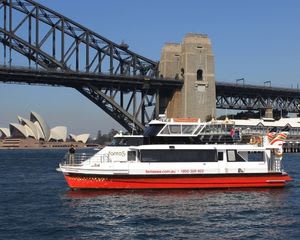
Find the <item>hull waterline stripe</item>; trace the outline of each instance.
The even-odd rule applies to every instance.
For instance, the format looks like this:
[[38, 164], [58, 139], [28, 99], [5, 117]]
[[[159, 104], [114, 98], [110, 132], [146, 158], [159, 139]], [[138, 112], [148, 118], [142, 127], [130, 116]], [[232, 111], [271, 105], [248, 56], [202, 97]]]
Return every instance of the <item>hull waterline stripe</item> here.
[[195, 178], [175, 179], [171, 178], [167, 179], [163, 178], [150, 179], [144, 178], [134, 179], [126, 178], [128, 179], [112, 177], [109, 178], [103, 177], [69, 176], [66, 175], [65, 177], [70, 187], [73, 188], [108, 189], [155, 189], [164, 188], [168, 189], [177, 188], [218, 188], [251, 187], [283, 187], [287, 182], [293, 180], [287, 175], [274, 176], [246, 177], [229, 177], [207, 178]]

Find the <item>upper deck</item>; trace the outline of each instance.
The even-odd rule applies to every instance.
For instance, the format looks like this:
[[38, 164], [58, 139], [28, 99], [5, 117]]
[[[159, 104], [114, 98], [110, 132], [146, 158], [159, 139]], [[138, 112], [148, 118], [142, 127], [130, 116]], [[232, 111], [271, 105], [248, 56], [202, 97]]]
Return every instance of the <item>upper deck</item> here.
[[143, 135], [126, 135], [121, 132], [115, 136], [111, 145], [118, 146], [136, 146], [146, 144], [192, 144], [215, 143], [230, 143], [239, 142], [241, 139], [240, 133], [234, 130], [234, 124], [230, 121], [223, 121], [201, 122], [200, 119], [194, 118], [179, 118], [181, 119], [176, 119], [154, 120], [150, 122], [148, 127], [145, 130]]
[[181, 143], [188, 144], [211, 143], [230, 143], [237, 142], [241, 140], [241, 136], [239, 130], [234, 128], [234, 123], [230, 121], [221, 121], [201, 122], [200, 119], [191, 118], [182, 118], [178, 119], [153, 120], [149, 123], [149, 127], [145, 129], [144, 137], [151, 141], [148, 143]]

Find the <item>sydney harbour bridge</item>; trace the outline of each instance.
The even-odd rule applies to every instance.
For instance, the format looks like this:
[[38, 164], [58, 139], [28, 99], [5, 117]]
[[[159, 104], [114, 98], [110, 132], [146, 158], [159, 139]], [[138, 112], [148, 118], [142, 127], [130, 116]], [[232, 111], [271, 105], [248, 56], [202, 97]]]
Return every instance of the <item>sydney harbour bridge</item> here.
[[[97, 105], [129, 131], [135, 130], [140, 133], [149, 121], [155, 118], [166, 109], [175, 92], [183, 88], [185, 82], [183, 78], [177, 76], [167, 77], [161, 74], [159, 68], [159, 63], [130, 50], [125, 43], [118, 44], [85, 27], [69, 18], [38, 3], [30, 0], [0, 0], [0, 83], [20, 83], [44, 85], [50, 85], [74, 88]], [[236, 83], [215, 82], [215, 91], [216, 107], [223, 109], [256, 110], [270, 108], [298, 113], [300, 104], [300, 91], [296, 89], [281, 88], [268, 86], [259, 86]]]

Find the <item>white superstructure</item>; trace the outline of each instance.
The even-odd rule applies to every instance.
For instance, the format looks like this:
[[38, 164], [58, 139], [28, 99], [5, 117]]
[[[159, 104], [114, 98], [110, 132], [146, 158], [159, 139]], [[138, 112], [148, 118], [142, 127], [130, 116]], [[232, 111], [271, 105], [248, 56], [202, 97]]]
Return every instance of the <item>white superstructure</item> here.
[[[120, 134], [116, 135], [112, 145], [104, 148], [92, 156], [84, 155], [71, 155], [67, 162], [61, 164], [59, 170], [63, 172], [70, 188], [190, 188], [225, 187], [266, 186], [282, 186], [291, 179], [283, 170], [281, 162], [282, 156], [282, 144], [288, 133], [270, 133], [260, 145], [254, 144], [236, 144], [233, 140], [228, 144], [204, 144], [199, 142], [205, 141], [202, 137], [209, 133], [210, 123], [191, 122], [161, 121], [153, 121], [145, 131], [143, 136], [131, 136]], [[224, 133], [230, 132], [225, 129]]]

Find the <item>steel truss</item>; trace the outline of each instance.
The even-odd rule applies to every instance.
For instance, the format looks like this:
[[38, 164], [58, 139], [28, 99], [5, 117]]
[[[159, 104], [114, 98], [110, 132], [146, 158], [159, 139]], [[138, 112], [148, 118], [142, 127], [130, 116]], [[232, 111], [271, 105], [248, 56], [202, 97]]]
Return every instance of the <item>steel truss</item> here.
[[[83, 73], [94, 74], [98, 80], [100, 75], [120, 76], [120, 82], [125, 78], [133, 80], [138, 76], [144, 76], [146, 80], [156, 79], [158, 75], [158, 63], [135, 53], [129, 50], [127, 45], [123, 43], [117, 44], [103, 37], [89, 29], [54, 11], [40, 4], [30, 0], [0, 0], [0, 41], [2, 45], [0, 48], [0, 65], [10, 68], [22, 65], [26, 62], [26, 67], [37, 70], [42, 69], [53, 71], [76, 73]], [[94, 85], [90, 83], [79, 86], [74, 83], [69, 85], [75, 88], [94, 102], [128, 130], [134, 129], [138, 131], [142, 130], [144, 125], [158, 112], [153, 109], [151, 113], [145, 110], [148, 105], [153, 106], [158, 98], [157, 93], [152, 91], [150, 95], [146, 89], [136, 89], [134, 83], [127, 87], [127, 91], [131, 91], [131, 95], [128, 100], [130, 104], [124, 105], [124, 91], [120, 90], [119, 84], [113, 84], [109, 90], [100, 83]], [[119, 92], [121, 102], [116, 102], [116, 92]], [[21, 64], [17, 63], [21, 55], [24, 59]], [[132, 113], [128, 113], [129, 109], [132, 109]]]
[[[105, 88], [101, 89], [90, 84], [78, 87], [77, 90], [79, 91], [88, 98], [104, 110], [108, 114], [113, 117], [125, 128], [129, 131], [136, 133], [140, 133], [144, 128], [143, 122], [148, 122], [154, 118], [154, 115], [149, 116], [145, 108], [152, 108], [152, 114], [155, 114], [158, 110], [155, 101], [158, 102], [158, 98], [159, 94], [148, 95], [147, 90], [141, 92], [141, 94], [137, 91], [132, 91], [129, 93], [126, 91], [109, 88]], [[138, 116], [142, 118], [142, 122], [137, 122]], [[129, 98], [124, 96], [130, 94]], [[129, 124], [130, 128], [127, 128]]]
[[226, 83], [220, 83], [220, 82], [216, 84], [216, 96], [217, 94], [216, 104], [217, 108], [226, 109], [249, 110], [257, 110], [261, 109], [272, 108], [275, 110], [282, 110], [293, 113], [299, 113], [300, 107], [300, 89], [290, 89], [274, 87], [270, 87], [250, 85], [241, 85]]

